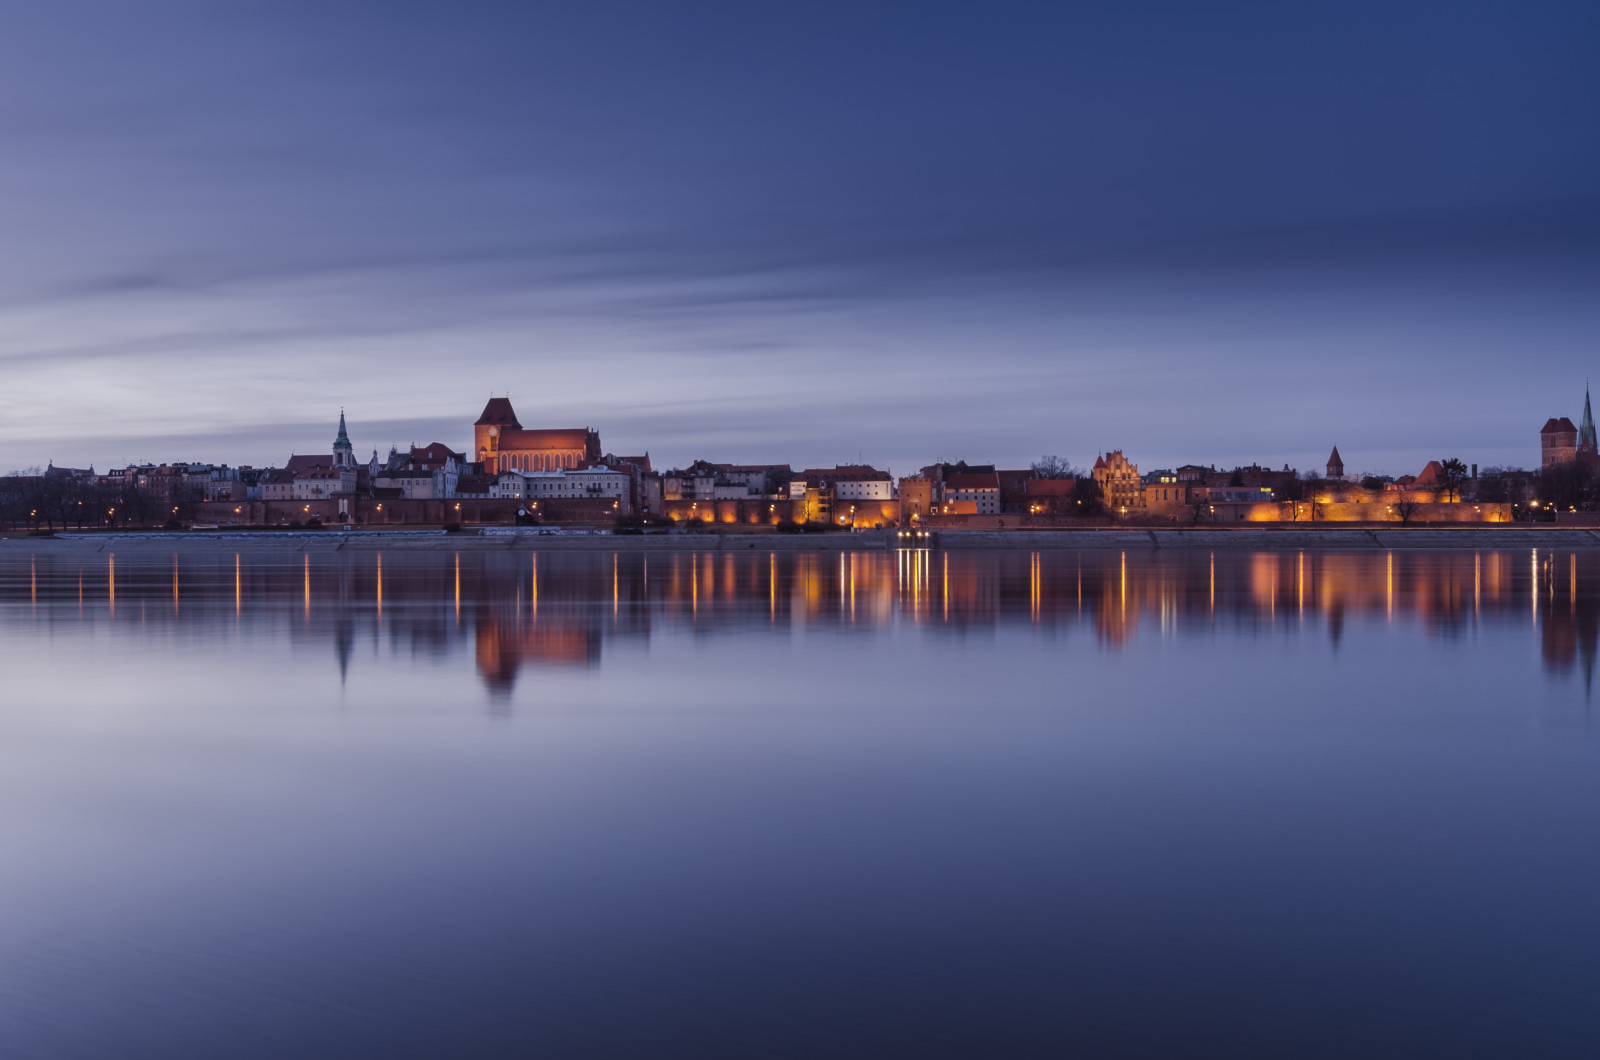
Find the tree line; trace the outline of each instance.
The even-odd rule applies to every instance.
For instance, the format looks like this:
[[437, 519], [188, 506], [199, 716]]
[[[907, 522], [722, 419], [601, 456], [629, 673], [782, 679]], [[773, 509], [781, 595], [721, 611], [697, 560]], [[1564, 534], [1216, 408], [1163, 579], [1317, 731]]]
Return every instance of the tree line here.
[[136, 484], [106, 483], [99, 479], [52, 474], [37, 467], [0, 476], [0, 525], [10, 529], [61, 529], [112, 526], [141, 528], [165, 524], [183, 516], [184, 502], [169, 503], [149, 489]]

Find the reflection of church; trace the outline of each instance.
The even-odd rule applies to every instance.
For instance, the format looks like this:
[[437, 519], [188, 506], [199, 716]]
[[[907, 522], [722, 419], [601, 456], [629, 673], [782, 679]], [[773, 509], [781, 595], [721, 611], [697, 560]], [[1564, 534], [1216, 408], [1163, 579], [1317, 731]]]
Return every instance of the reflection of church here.
[[506, 470], [544, 471], [580, 469], [599, 463], [602, 457], [598, 432], [591, 428], [549, 429], [523, 429], [508, 398], [491, 397], [474, 426], [474, 461], [482, 462], [484, 474], [497, 474]]
[[599, 664], [602, 635], [593, 624], [579, 621], [533, 623], [519, 620], [520, 616], [490, 615], [481, 617], [475, 628], [474, 655], [478, 671], [490, 693], [503, 696], [510, 693], [519, 669], [525, 664], [565, 667], [593, 668]]

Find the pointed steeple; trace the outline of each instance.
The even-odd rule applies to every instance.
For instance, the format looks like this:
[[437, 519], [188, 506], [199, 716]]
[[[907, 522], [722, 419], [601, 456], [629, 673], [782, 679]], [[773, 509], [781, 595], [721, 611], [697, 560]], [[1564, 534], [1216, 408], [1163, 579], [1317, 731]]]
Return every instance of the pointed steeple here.
[[352, 444], [347, 433], [343, 408], [341, 409], [338, 434], [333, 444], [333, 462], [335, 467], [353, 467], [355, 463]]
[[1578, 449], [1592, 452], [1596, 451], [1597, 447], [1596, 429], [1592, 413], [1588, 388], [1586, 384], [1584, 409], [1578, 436]]

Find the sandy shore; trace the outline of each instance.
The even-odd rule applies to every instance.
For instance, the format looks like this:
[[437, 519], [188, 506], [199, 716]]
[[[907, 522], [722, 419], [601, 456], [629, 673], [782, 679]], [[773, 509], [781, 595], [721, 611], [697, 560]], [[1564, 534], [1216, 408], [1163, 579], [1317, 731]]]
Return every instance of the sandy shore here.
[[1567, 549], [1600, 547], [1600, 531], [1545, 525], [1388, 528], [1090, 529], [1034, 531], [939, 531], [924, 539], [902, 539], [893, 531], [826, 534], [702, 534], [614, 535], [607, 533], [494, 529], [453, 533], [438, 531], [174, 532], [64, 533], [52, 538], [12, 537], [0, 541], [0, 552], [137, 551], [493, 551], [530, 550], [838, 552], [928, 546], [949, 550], [1060, 549], [1296, 550], [1301, 549]]

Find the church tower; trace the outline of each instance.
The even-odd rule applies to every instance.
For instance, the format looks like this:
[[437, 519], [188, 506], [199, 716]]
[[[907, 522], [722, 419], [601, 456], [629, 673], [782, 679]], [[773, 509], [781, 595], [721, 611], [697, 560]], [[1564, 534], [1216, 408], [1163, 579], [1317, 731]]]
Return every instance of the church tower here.
[[474, 450], [470, 458], [471, 462], [482, 462], [484, 473], [494, 474], [499, 472], [498, 460], [501, 434], [506, 430], [520, 430], [521, 426], [512, 407], [508, 397], [491, 397], [474, 425]]
[[1580, 453], [1597, 454], [1597, 446], [1596, 429], [1592, 413], [1588, 388], [1586, 384], [1585, 403], [1578, 434], [1577, 447]]
[[1339, 480], [1343, 478], [1345, 472], [1344, 465], [1336, 446], [1332, 450], [1326, 466], [1326, 478], [1334, 480]]
[[353, 450], [353, 446], [348, 437], [346, 428], [344, 412], [341, 408], [338, 433], [333, 445], [333, 463], [336, 468], [352, 468], [356, 467]]

